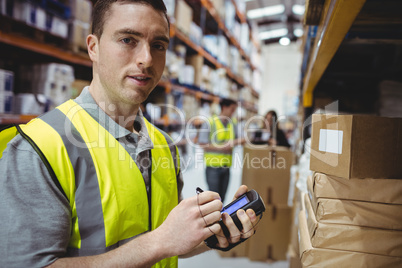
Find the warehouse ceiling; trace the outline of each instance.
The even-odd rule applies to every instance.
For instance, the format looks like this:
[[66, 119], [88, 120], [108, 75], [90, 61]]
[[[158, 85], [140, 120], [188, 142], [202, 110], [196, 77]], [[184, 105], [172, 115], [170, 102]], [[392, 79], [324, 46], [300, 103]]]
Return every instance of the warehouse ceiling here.
[[250, 23], [258, 27], [259, 37], [262, 43], [265, 44], [276, 43], [283, 37], [288, 37], [290, 41], [294, 41], [303, 35], [303, 27], [302, 23], [304, 15], [305, 1], [303, 0], [246, 0], [246, 11], [247, 17]]

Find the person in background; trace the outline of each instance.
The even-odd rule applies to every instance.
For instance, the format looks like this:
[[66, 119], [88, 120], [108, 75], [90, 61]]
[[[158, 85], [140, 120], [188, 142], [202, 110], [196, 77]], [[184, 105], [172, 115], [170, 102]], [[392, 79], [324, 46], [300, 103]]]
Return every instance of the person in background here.
[[[218, 192], [207, 191], [183, 200], [181, 193], [183, 183], [178, 152], [170, 137], [147, 121], [139, 108], [158, 83], [164, 70], [169, 38], [169, 23], [166, 13], [166, 8], [162, 0], [97, 0], [93, 10], [92, 33], [87, 38], [88, 53], [93, 65], [93, 79], [77, 98], [66, 102], [24, 125], [12, 126], [0, 132], [0, 262], [1, 267], [178, 267], [177, 256], [187, 257], [209, 250], [203, 241], [215, 233], [218, 238], [218, 247], [225, 248], [241, 239], [246, 239], [255, 233], [238, 230], [231, 218], [221, 214], [222, 202]], [[238, 215], [245, 229], [252, 230], [258, 219], [253, 210], [239, 210]], [[219, 222], [221, 218], [230, 231], [230, 238], [224, 237]], [[247, 191], [247, 186], [241, 186], [234, 196], [238, 197]]]
[[245, 139], [243, 138], [237, 139], [236, 128], [231, 119], [237, 108], [237, 103], [230, 99], [223, 98], [220, 102], [221, 111], [219, 115], [212, 116], [208, 121], [204, 123], [200, 130], [198, 141], [204, 150], [204, 159], [206, 167], [206, 180], [210, 191], [218, 192], [223, 202], [225, 199], [230, 177], [230, 168], [232, 164], [232, 152], [234, 146], [244, 143]]
[[268, 145], [273, 146], [282, 146], [290, 148], [291, 147], [283, 130], [280, 128], [277, 113], [273, 110], [271, 110], [266, 113], [265, 118], [265, 125], [270, 134], [270, 136], [268, 140]]

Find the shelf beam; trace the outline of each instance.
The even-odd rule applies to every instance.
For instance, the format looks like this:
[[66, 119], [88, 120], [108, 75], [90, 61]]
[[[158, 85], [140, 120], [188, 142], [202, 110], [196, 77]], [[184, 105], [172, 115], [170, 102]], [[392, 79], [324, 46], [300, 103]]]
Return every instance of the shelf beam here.
[[92, 63], [89, 58], [90, 57], [85, 57], [75, 54], [71, 52], [60, 49], [54, 46], [43, 43], [38, 42], [29, 38], [18, 35], [13, 34], [4, 32], [0, 30], [0, 42], [3, 43], [24, 49], [35, 52], [40, 54], [49, 56], [71, 63], [89, 67], [92, 67]]
[[367, 0], [326, 0], [324, 6], [323, 11], [317, 32], [317, 36], [310, 55], [311, 59], [304, 79], [303, 92], [303, 107], [312, 107], [313, 101], [313, 91], [336, 52], [366, 1]]

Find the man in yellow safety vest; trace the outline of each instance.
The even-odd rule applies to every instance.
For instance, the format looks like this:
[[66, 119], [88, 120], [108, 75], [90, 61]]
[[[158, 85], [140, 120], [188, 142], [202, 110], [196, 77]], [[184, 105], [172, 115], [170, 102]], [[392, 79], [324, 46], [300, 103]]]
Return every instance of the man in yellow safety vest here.
[[[208, 250], [203, 241], [214, 233], [218, 235], [218, 247], [223, 248], [251, 236], [254, 232], [241, 232], [229, 217], [222, 217], [230, 232], [231, 238], [224, 237], [220, 225], [222, 203], [218, 193], [207, 191], [181, 201], [181, 192], [183, 183], [178, 150], [168, 135], [151, 124], [143, 117], [139, 108], [158, 83], [163, 73], [169, 41], [169, 24], [163, 0], [97, 0], [93, 10], [92, 33], [87, 38], [88, 53], [93, 65], [93, 78], [90, 85], [84, 89], [78, 98], [68, 101], [24, 125], [12, 126], [0, 132], [0, 238], [0, 267], [42, 267], [46, 266], [95, 267], [177, 267], [177, 256], [189, 256]], [[245, 230], [252, 230], [258, 219], [252, 209], [238, 214]], [[234, 196], [237, 197], [247, 191], [247, 187], [242, 185]]]
[[230, 177], [230, 168], [232, 165], [232, 152], [234, 146], [244, 143], [244, 139], [237, 137], [239, 136], [236, 132], [236, 128], [234, 123], [232, 117], [238, 106], [234, 100], [224, 98], [220, 100], [220, 106], [221, 110], [219, 115], [213, 115], [201, 128], [199, 136], [199, 143], [204, 149], [204, 159], [206, 167], [206, 180], [210, 191], [218, 192], [223, 201], [225, 199]]

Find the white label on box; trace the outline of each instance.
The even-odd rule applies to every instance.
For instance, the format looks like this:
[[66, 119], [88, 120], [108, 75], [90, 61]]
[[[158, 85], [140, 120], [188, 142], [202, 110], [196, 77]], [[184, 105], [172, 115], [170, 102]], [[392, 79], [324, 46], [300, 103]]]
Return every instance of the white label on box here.
[[319, 150], [325, 152], [335, 153], [338, 154], [342, 154], [342, 153], [343, 131], [335, 130], [324, 129], [320, 129], [319, 144]]

